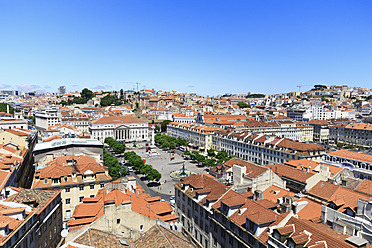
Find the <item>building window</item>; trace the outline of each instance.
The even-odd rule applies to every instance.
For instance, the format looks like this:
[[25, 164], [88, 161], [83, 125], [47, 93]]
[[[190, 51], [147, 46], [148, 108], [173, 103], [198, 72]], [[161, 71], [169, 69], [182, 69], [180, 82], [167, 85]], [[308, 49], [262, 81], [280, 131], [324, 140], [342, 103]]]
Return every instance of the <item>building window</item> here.
[[70, 198], [66, 198], [65, 201], [65, 202], [67, 205], [71, 203], [71, 199]]
[[91, 193], [90, 198], [94, 198], [94, 194], [92, 194]]
[[68, 193], [70, 192], [70, 188], [65, 188], [65, 192]]
[[143, 225], [140, 225], [140, 231], [143, 231]]
[[59, 183], [59, 179], [57, 178], [58, 179], [53, 179], [53, 183]]
[[79, 198], [79, 202], [83, 202], [84, 196], [80, 196]]
[[84, 189], [84, 185], [80, 185], [82, 186], [79, 186], [79, 191], [83, 191]]
[[95, 185], [94, 184], [90, 184], [90, 189], [93, 190]]
[[70, 218], [71, 216], [71, 210], [69, 209], [68, 208], [65, 212], [65, 218]]
[[117, 219], [117, 224], [120, 224], [120, 219]]
[[44, 179], [44, 183], [47, 184], [48, 183], [48, 179], [46, 179], [48, 178]]
[[100, 188], [104, 188], [105, 184], [104, 186], [104, 183], [100, 183]]

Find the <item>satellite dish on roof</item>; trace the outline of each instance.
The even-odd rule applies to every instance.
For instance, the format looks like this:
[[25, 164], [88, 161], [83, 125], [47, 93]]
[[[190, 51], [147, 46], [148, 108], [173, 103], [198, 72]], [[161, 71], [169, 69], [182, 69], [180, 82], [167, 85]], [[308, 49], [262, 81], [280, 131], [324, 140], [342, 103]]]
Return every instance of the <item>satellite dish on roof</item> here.
[[67, 229], [63, 229], [61, 232], [61, 236], [64, 238], [67, 237], [68, 233], [68, 230]]

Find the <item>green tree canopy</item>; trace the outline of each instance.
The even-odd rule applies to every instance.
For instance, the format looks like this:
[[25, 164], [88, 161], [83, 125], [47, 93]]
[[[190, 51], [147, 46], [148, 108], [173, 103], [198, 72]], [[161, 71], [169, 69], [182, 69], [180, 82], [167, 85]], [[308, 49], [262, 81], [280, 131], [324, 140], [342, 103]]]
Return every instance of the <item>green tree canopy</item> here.
[[191, 152], [189, 150], [185, 150], [184, 153], [184, 155], [189, 156], [191, 155]]
[[216, 156], [215, 151], [215, 150], [211, 148], [207, 150], [207, 152], [208, 156], [212, 157]]
[[221, 151], [217, 153], [216, 158], [219, 159], [225, 159], [227, 157], [227, 153], [225, 151]]
[[155, 169], [151, 169], [148, 173], [147, 175], [149, 180], [152, 181], [156, 181], [158, 182], [161, 178], [162, 175]]
[[15, 109], [8, 104], [6, 103], [0, 103], [0, 112], [5, 112], [6, 114], [7, 110], [7, 106], [9, 106], [9, 113], [13, 115], [15, 111], [18, 112], [21, 110]]
[[215, 165], [216, 163], [216, 159], [212, 158], [213, 159], [207, 159], [205, 163], [206, 166], [211, 167]]
[[236, 104], [240, 107], [238, 108], [247, 108], [251, 106], [245, 102], [239, 102]]
[[100, 102], [101, 106], [120, 105], [122, 104], [122, 101], [118, 98], [116, 94], [114, 95], [109, 95], [111, 94], [107, 95], [102, 98], [101, 98]]
[[167, 125], [171, 122], [173, 121], [169, 120], [164, 120], [161, 124], [161, 130], [162, 132], [166, 132], [167, 128]]
[[247, 98], [264, 98], [265, 96], [265, 94], [250, 94], [245, 97]]
[[199, 153], [196, 157], [196, 160], [200, 163], [204, 163], [205, 161], [206, 160], [204, 155], [200, 154]]
[[81, 98], [90, 100], [91, 99], [96, 95], [93, 92], [87, 88], [85, 88], [81, 91], [80, 96], [81, 94]]

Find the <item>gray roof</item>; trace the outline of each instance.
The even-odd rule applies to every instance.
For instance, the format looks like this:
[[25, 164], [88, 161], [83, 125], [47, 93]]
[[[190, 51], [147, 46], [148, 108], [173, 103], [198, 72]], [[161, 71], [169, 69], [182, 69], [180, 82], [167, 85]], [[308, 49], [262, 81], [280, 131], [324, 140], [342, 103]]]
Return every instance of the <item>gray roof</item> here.
[[37, 143], [35, 146], [34, 151], [39, 151], [47, 149], [61, 147], [71, 145], [78, 145], [95, 146], [97, 145], [102, 146], [102, 143], [99, 141], [95, 139], [89, 139], [71, 138], [65, 138], [61, 139], [58, 139], [46, 142], [41, 143]]

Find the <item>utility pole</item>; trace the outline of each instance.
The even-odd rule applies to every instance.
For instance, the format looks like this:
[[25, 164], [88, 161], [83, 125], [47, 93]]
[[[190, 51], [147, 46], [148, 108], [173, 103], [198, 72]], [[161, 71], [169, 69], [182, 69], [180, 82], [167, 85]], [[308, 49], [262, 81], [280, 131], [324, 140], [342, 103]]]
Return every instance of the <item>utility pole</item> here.
[[142, 84], [138, 82], [136, 82], [137, 86], [137, 93], [139, 90], [138, 86]]

